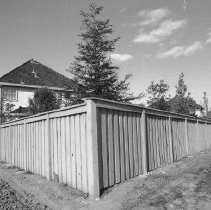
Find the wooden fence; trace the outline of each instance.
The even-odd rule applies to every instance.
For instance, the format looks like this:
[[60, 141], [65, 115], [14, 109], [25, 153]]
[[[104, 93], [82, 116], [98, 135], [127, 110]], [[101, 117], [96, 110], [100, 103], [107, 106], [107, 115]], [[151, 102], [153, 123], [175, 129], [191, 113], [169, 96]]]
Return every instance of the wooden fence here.
[[143, 107], [94, 98], [86, 99], [86, 103], [59, 110], [37, 115], [24, 119], [15, 121], [1, 125], [0, 134], [0, 156], [1, 160], [21, 168], [46, 177], [50, 180], [59, 181], [84, 192], [95, 198], [100, 197], [100, 190], [114, 185], [123, 181], [139, 175], [144, 174], [163, 165], [177, 161], [187, 156], [211, 147], [211, 122], [209, 121], [168, 112], [144, 108]]

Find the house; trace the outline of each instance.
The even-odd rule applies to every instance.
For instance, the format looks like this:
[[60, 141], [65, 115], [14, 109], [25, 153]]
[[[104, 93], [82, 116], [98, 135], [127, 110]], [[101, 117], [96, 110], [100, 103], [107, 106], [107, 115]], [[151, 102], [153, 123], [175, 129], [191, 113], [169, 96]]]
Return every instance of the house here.
[[20, 107], [27, 107], [28, 105], [29, 98], [33, 98], [34, 94], [37, 89], [46, 87], [54, 91], [58, 99], [61, 99], [67, 89], [71, 88], [74, 82], [70, 79], [48, 67], [32, 59], [4, 75], [0, 79], [0, 101], [4, 100], [7, 104], [12, 104], [12, 111], [17, 115], [22, 111], [27, 109], [22, 109], [14, 111]]
[[[203, 107], [195, 102], [192, 98], [191, 100], [190, 98], [191, 104], [189, 104], [189, 108], [192, 110], [189, 110], [191, 115], [199, 117], [203, 117]], [[170, 111], [175, 112], [177, 111], [175, 110], [179, 103], [180, 104], [182, 101], [185, 105], [186, 101], [185, 101], [178, 96], [175, 96], [175, 97], [169, 100], [168, 102], [170, 109]]]
[[211, 119], [211, 111], [208, 111], [207, 114], [208, 119]]

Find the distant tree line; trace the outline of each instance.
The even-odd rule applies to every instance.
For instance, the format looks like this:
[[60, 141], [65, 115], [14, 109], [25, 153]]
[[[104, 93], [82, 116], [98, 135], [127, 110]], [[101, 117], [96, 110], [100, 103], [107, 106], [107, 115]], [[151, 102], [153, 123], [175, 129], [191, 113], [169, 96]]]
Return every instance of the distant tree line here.
[[204, 109], [203, 108], [203, 107], [196, 103], [196, 101], [191, 97], [191, 93], [189, 91], [188, 93], [187, 83], [186, 85], [184, 79], [184, 75], [185, 74], [181, 73], [178, 80], [176, 87], [175, 85], [176, 91], [175, 89], [176, 94], [172, 99], [169, 95], [167, 98], [167, 93], [169, 89], [169, 85], [164, 82], [164, 80], [160, 80], [160, 82], [156, 83], [153, 80], [147, 89], [146, 91], [149, 97], [149, 99], [147, 102], [149, 107], [152, 108], [179, 113], [187, 115], [195, 116], [196, 110]]

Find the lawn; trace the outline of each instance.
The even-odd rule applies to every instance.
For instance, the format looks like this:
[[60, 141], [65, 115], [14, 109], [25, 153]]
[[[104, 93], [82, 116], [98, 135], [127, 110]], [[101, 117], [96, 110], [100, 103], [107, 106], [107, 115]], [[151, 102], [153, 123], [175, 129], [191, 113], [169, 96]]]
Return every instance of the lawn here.
[[[9, 187], [14, 188], [14, 190], [11, 196], [16, 197], [20, 196], [25, 197], [27, 205], [37, 203], [51, 209], [92, 209], [107, 210], [112, 209], [114, 210], [123, 209], [190, 209], [211, 210], [211, 150], [205, 151], [183, 159], [176, 163], [171, 164], [155, 170], [144, 176], [140, 176], [113, 187], [104, 192], [100, 200], [90, 200], [82, 193], [80, 193], [60, 183], [53, 182], [49, 182], [44, 178], [36, 175], [23, 173], [17, 173], [17, 169], [11, 169], [4, 164], [1, 164], [0, 171], [0, 178], [4, 183], [4, 190]], [[8, 197], [9, 194], [7, 196], [11, 203], [12, 201], [12, 197]], [[13, 196], [13, 193], [17, 193], [17, 196]], [[30, 203], [26, 200], [30, 199]]]

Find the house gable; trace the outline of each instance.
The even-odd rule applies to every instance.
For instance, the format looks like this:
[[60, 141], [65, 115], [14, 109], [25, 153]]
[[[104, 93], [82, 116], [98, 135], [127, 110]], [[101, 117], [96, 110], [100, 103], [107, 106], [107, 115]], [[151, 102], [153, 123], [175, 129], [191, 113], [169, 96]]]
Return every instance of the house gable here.
[[72, 80], [44, 65], [32, 59], [25, 63], [6, 74], [0, 78], [0, 100], [4, 99], [6, 103], [14, 104], [14, 109], [21, 107], [27, 107], [28, 105], [29, 98], [33, 98], [34, 94], [37, 89], [47, 87], [55, 92], [57, 98], [61, 98], [62, 94], [65, 90], [71, 90], [74, 84], [73, 80]]
[[29, 86], [27, 85], [34, 86], [52, 87], [65, 88], [71, 88], [74, 84], [73, 80], [70, 79], [61, 74], [42, 64], [32, 59], [25, 63], [6, 74], [0, 78], [0, 83], [6, 83], [19, 84], [25, 86]]

